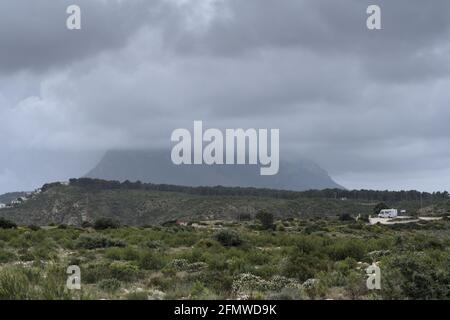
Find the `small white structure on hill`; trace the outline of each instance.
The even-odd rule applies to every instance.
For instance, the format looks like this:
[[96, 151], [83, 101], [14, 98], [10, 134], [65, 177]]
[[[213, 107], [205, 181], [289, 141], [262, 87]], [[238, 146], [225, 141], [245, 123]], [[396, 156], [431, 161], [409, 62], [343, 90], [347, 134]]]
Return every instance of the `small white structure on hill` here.
[[2, 203], [0, 203], [0, 209], [2, 209], [6, 208], [6, 204]]
[[379, 218], [394, 218], [398, 216], [398, 210], [396, 209], [383, 209], [382, 211], [381, 209], [378, 215]]

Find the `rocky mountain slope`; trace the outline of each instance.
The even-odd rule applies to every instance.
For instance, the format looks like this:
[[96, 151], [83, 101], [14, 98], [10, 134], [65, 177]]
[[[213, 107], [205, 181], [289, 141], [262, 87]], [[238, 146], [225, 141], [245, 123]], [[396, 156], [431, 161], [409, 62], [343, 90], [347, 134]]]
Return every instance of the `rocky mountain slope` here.
[[300, 160], [290, 163], [281, 161], [279, 173], [273, 176], [260, 176], [258, 165], [186, 165], [178, 166], [173, 164], [170, 158], [170, 151], [108, 151], [94, 169], [86, 174], [87, 177], [109, 180], [125, 181], [125, 180], [177, 185], [194, 186], [231, 186], [279, 189], [300, 191], [312, 189], [341, 188], [328, 174], [328, 173], [313, 162], [308, 160]]

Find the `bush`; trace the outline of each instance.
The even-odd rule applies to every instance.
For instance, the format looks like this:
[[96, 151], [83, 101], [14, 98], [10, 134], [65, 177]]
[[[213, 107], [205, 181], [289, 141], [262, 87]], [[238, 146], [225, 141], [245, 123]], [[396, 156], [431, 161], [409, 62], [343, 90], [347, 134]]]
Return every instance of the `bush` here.
[[16, 229], [18, 225], [13, 222], [3, 218], [0, 218], [0, 229]]
[[187, 270], [189, 266], [189, 262], [185, 259], [174, 259], [165, 267], [168, 269], [172, 269], [176, 271], [183, 271]]
[[0, 249], [0, 263], [4, 263], [12, 261], [16, 258], [16, 255], [14, 253]]
[[228, 247], [235, 246], [240, 246], [243, 242], [240, 236], [236, 231], [232, 230], [225, 229], [218, 232], [214, 235], [214, 239], [216, 240], [224, 246]]
[[127, 294], [126, 299], [129, 300], [148, 300], [148, 293], [143, 291], [134, 291], [136, 292], [131, 292]]
[[267, 230], [272, 229], [274, 229], [274, 215], [266, 211], [262, 210], [263, 211], [259, 211], [256, 215], [256, 219], [257, 219], [261, 222], [263, 229]]
[[236, 294], [244, 293], [248, 293], [252, 294], [254, 290], [255, 291], [266, 291], [270, 290], [270, 282], [263, 279], [255, 275], [248, 273], [244, 273], [237, 275], [233, 281], [232, 287], [232, 291]]
[[28, 225], [28, 229], [30, 229], [32, 231], [36, 231], [40, 230], [40, 227], [36, 225]]
[[155, 270], [160, 269], [163, 265], [163, 261], [156, 255], [150, 252], [146, 252], [140, 255], [138, 262], [138, 266], [142, 269], [147, 270]]
[[388, 209], [390, 208], [384, 203], [382, 202], [380, 203], [378, 203], [373, 209], [373, 213], [374, 215], [378, 215], [379, 214], [381, 210]]
[[107, 249], [104, 256], [112, 260], [124, 260], [129, 261], [138, 260], [139, 258], [139, 251], [138, 251], [132, 247], [118, 247], [114, 246], [114, 247]]
[[34, 293], [29, 281], [22, 271], [21, 273], [20, 270], [6, 269], [0, 271], [0, 300], [25, 300], [33, 298]]
[[113, 277], [123, 281], [131, 281], [135, 279], [139, 272], [138, 267], [129, 262], [128, 262], [116, 261], [118, 262], [113, 262], [110, 266], [110, 271]]
[[346, 213], [343, 213], [345, 214], [341, 214], [339, 217], [339, 220], [342, 221], [353, 221], [354, 219], [350, 214]]
[[450, 298], [449, 284], [450, 282], [450, 256], [447, 252], [435, 251], [434, 250], [417, 253], [415, 252], [398, 255], [392, 255], [382, 260], [381, 271], [383, 294], [383, 298], [388, 299], [411, 299], [415, 300], [422, 299], [433, 299], [446, 300]]
[[364, 257], [366, 253], [365, 245], [362, 240], [354, 239], [350, 240], [341, 240], [328, 247], [328, 250], [330, 257], [337, 261], [340, 260], [344, 260], [347, 258], [352, 258], [360, 262]]
[[103, 280], [112, 278], [111, 272], [110, 271], [109, 264], [108, 264], [104, 262], [93, 262], [95, 263], [90, 263], [83, 266], [82, 273], [82, 279], [83, 283], [93, 284], [94, 283], [98, 283]]
[[126, 243], [122, 240], [109, 238], [109, 237], [99, 234], [81, 234], [76, 241], [76, 246], [80, 248], [89, 249], [103, 248], [110, 247], [125, 247]]
[[311, 254], [294, 253], [282, 262], [281, 266], [281, 270], [283, 275], [289, 278], [294, 278], [301, 281], [305, 281], [309, 279], [314, 278], [317, 273], [321, 271], [325, 271], [328, 269], [327, 260], [319, 257], [317, 253]]
[[239, 213], [238, 220], [241, 221], [250, 221], [252, 218], [251, 214], [247, 213], [241, 213], [240, 215]]
[[165, 246], [163, 242], [159, 240], [151, 240], [146, 243], [146, 246], [151, 249], [161, 249]]
[[112, 229], [116, 229], [120, 227], [120, 223], [116, 220], [109, 218], [100, 218], [94, 221], [94, 229], [99, 230]]
[[101, 290], [109, 292], [114, 292], [121, 288], [121, 282], [118, 280], [114, 278], [110, 278], [112, 279], [105, 279], [101, 280], [98, 284], [98, 286]]
[[82, 228], [89, 228], [93, 227], [92, 223], [88, 221], [83, 221], [81, 225]]

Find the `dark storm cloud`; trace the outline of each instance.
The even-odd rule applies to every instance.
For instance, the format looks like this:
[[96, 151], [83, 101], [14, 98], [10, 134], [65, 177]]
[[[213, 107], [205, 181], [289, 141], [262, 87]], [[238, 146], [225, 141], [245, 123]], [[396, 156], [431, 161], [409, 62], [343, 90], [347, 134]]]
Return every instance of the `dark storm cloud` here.
[[[72, 167], [67, 174], [84, 173], [91, 167], [84, 167], [104, 149], [170, 147], [170, 134], [173, 129], [183, 127], [191, 128], [193, 120], [204, 120], [205, 126], [223, 128], [280, 128], [283, 160], [307, 157], [317, 161], [348, 187], [448, 189], [450, 154], [450, 130], [448, 126], [450, 97], [450, 2], [446, 0], [425, 1], [307, 0], [170, 0], [12, 1], [3, 0], [0, 5], [1, 18], [0, 23], [0, 118], [9, 120], [0, 127], [3, 150], [0, 159], [0, 191], [27, 180], [19, 172], [40, 171], [37, 163], [13, 160], [43, 150], [71, 155], [77, 153], [83, 161], [66, 162]], [[65, 8], [74, 2], [82, 7], [83, 30], [74, 32], [65, 29]], [[369, 31], [366, 27], [366, 9], [369, 4], [379, 4], [382, 9], [382, 31]], [[24, 186], [56, 177], [42, 169], [42, 177], [33, 176], [33, 182], [24, 182]], [[15, 163], [30, 167], [22, 171]]]
[[[312, 1], [308, 0], [291, 1], [251, 0], [245, 1], [231, 0], [217, 7], [223, 11], [222, 19], [216, 19], [206, 33], [194, 34], [186, 32], [182, 26], [166, 29], [168, 42], [183, 54], [187, 52], [229, 56], [245, 54], [256, 49], [301, 47], [321, 55], [325, 53], [329, 58], [338, 59], [343, 55], [364, 63], [370, 74], [383, 80], [396, 79], [401, 81], [413, 78], [420, 78], [435, 75], [445, 75], [449, 70], [449, 65], [444, 63], [449, 51], [442, 52], [436, 51], [450, 35], [450, 20], [448, 16], [450, 9], [450, 2], [443, 0], [433, 1], [433, 5], [426, 5], [421, 1], [410, 1], [406, 0], [392, 1], [382, 0], [378, 1], [358, 0], [337, 1], [323, 0]], [[371, 4], [378, 4], [382, 9], [383, 30], [379, 32], [367, 33], [365, 9]]]
[[[2, 0], [0, 4], [0, 37], [1, 41], [0, 58], [0, 71], [9, 73], [22, 70], [43, 71], [52, 67], [63, 67], [70, 63], [99, 53], [105, 50], [113, 50], [124, 46], [134, 32], [149, 21], [155, 23], [161, 10], [160, 1], [130, 0], [126, 1], [73, 0]], [[82, 29], [74, 33], [66, 28], [66, 20], [69, 16], [66, 12], [67, 7], [73, 4], [79, 5], [82, 9]]]

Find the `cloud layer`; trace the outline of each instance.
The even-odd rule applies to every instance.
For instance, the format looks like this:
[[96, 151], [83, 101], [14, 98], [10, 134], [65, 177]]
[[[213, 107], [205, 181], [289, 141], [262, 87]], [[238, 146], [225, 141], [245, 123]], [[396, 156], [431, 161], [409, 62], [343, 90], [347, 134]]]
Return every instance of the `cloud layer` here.
[[[67, 1], [37, 0], [32, 2], [21, 0], [3, 0], [0, 5], [0, 107], [2, 150], [0, 154], [0, 191], [27, 189], [50, 179], [85, 173], [104, 150], [120, 148], [170, 147], [170, 134], [175, 128], [192, 126], [193, 120], [203, 120], [206, 126], [223, 128], [248, 127], [280, 128], [282, 147], [281, 161], [304, 157], [313, 159], [329, 171], [342, 184], [350, 188], [402, 189], [409, 188], [430, 190], [449, 189], [450, 129], [448, 125], [450, 96], [450, 4], [447, 0], [423, 1], [376, 1], [382, 8], [382, 31], [369, 31], [366, 27], [366, 7], [374, 1], [348, 0], [341, 1], [323, 0], [191, 0], [89, 0]], [[82, 8], [82, 30], [70, 31], [65, 28], [65, 8], [74, 2]], [[42, 167], [61, 167], [57, 174]], [[30, 181], [30, 172], [36, 173]]]

